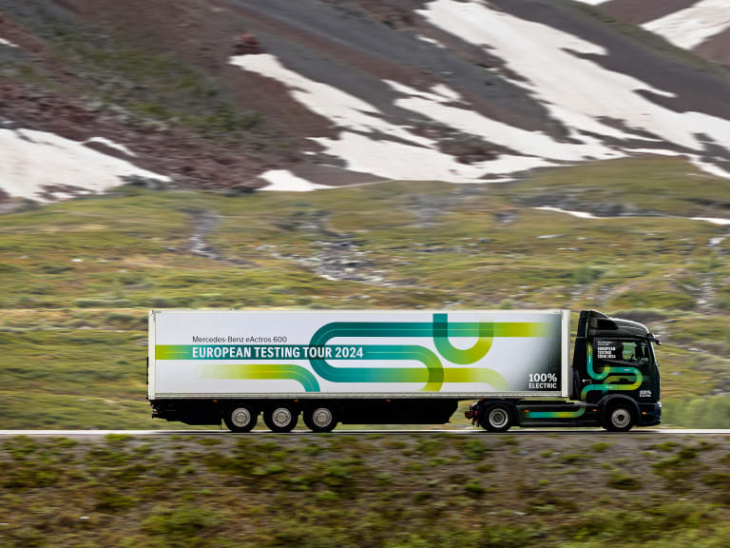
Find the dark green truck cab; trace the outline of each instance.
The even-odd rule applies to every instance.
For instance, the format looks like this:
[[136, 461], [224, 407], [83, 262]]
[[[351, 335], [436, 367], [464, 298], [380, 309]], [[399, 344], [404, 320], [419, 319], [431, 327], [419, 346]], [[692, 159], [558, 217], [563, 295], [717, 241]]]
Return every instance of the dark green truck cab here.
[[627, 431], [636, 426], [653, 426], [661, 423], [660, 376], [654, 345], [662, 344], [645, 325], [634, 321], [609, 317], [597, 311], [581, 311], [575, 340], [570, 379], [570, 398], [560, 400], [524, 399], [483, 399], [472, 405], [466, 416], [476, 423], [493, 432], [507, 431], [513, 425], [528, 427], [602, 427], [610, 431]]

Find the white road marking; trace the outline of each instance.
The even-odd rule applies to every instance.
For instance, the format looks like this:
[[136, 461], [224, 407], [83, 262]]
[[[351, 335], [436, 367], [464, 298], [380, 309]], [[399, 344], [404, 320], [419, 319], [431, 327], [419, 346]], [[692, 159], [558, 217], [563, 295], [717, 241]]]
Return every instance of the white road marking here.
[[[592, 435], [598, 434], [613, 435], [721, 435], [730, 436], [730, 429], [703, 429], [637, 428], [627, 433], [614, 433], [595, 428], [535, 428], [515, 429], [503, 434], [492, 434], [478, 428], [464, 428], [460, 429], [442, 429], [392, 430], [380, 429], [354, 430], [338, 429], [328, 434], [316, 434], [307, 430], [295, 430], [287, 435], [370, 435], [374, 434], [391, 435], [427, 434], [470, 435], [547, 435], [554, 434], [577, 435], [583, 434]], [[273, 433], [266, 430], [255, 430], [247, 434], [235, 434], [225, 430], [0, 430], [0, 437], [28, 436], [33, 437], [103, 437], [109, 435], [152, 436], [190, 435], [269, 435]]]

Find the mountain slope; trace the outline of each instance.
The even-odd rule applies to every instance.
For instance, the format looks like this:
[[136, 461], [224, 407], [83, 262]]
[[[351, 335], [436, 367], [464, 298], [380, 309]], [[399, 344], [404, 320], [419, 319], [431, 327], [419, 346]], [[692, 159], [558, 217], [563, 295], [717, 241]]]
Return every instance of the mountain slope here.
[[0, 54], [9, 83], [0, 88], [0, 115], [7, 120], [0, 130], [6, 162], [14, 167], [0, 179], [0, 187], [12, 196], [57, 198], [74, 193], [73, 176], [63, 177], [55, 164], [29, 182], [26, 161], [14, 149], [30, 146], [17, 128], [49, 132], [84, 147], [91, 143], [99, 154], [114, 155], [128, 164], [108, 169], [120, 183], [131, 175], [140, 184], [299, 190], [384, 180], [440, 180], [452, 182], [497, 182], [515, 179], [532, 170], [637, 155], [681, 155], [711, 174], [730, 178], [730, 79], [723, 70], [712, 70], [681, 51], [658, 46], [645, 35], [624, 31], [577, 3], [560, 0], [433, 0], [267, 0], [161, 0], [157, 2], [98, 0], [32, 0], [22, 3], [0, 0], [3, 15], [0, 36], [13, 45], [0, 45]]
[[578, 0], [599, 7], [605, 12], [628, 22], [639, 25], [663, 37], [677, 46], [691, 50], [704, 58], [730, 67], [730, 5], [724, 0]]

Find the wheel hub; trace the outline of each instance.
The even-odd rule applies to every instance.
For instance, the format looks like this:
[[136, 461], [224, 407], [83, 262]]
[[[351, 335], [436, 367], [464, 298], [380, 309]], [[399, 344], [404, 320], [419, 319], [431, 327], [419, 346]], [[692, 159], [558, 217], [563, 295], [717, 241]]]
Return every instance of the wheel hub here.
[[233, 411], [231, 418], [234, 425], [242, 428], [247, 426], [251, 421], [251, 414], [249, 410], [245, 408], [238, 408]]
[[289, 409], [285, 408], [277, 408], [272, 414], [272, 420], [274, 424], [278, 427], [283, 428], [289, 425], [292, 419], [292, 415]]
[[611, 416], [611, 420], [613, 425], [618, 428], [623, 428], [627, 426], [630, 422], [631, 418], [629, 411], [625, 409], [620, 408], [613, 411]]
[[328, 427], [331, 423], [333, 419], [333, 415], [330, 409], [324, 408], [319, 408], [314, 411], [312, 416], [312, 420], [317, 427], [323, 428]]
[[507, 415], [504, 410], [500, 409], [496, 409], [491, 411], [489, 415], [489, 420], [491, 425], [496, 428], [500, 428], [504, 426], [508, 419]]

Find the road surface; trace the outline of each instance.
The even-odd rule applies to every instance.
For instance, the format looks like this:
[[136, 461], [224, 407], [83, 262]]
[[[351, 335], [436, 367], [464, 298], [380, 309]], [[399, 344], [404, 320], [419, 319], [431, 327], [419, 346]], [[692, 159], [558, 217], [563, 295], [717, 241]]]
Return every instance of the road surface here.
[[[556, 429], [547, 428], [539, 429], [517, 429], [501, 434], [492, 434], [479, 429], [465, 428], [463, 429], [425, 429], [407, 430], [361, 429], [355, 430], [339, 429], [327, 434], [316, 434], [307, 430], [296, 430], [287, 434], [276, 434], [292, 436], [361, 435], [383, 434], [381, 435], [428, 434], [467, 435], [485, 436], [494, 435], [583, 435], [587, 434], [596, 435], [627, 435], [631, 436], [644, 435], [723, 435], [730, 436], [730, 429], [643, 429], [639, 428], [626, 433], [619, 433], [609, 432], [599, 429], [584, 428]], [[243, 434], [230, 432], [226, 430], [0, 430], [0, 438], [19, 436], [40, 437], [68, 437], [72, 438], [95, 437], [101, 437], [111, 434], [137, 436], [205, 435], [210, 436], [247, 436], [270, 435], [270, 430], [256, 430], [252, 432]]]

